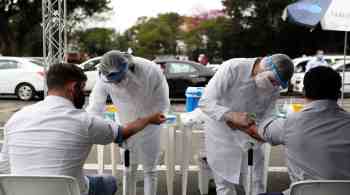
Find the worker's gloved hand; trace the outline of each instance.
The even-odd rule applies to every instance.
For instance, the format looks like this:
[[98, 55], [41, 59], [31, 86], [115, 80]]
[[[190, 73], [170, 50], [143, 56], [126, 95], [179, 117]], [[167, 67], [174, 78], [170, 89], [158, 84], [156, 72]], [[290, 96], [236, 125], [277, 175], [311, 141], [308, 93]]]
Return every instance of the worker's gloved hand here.
[[162, 113], [156, 113], [152, 115], [151, 115], [148, 120], [149, 120], [149, 123], [154, 124], [159, 124], [157, 125], [164, 123], [166, 120], [166, 118], [164, 114]]
[[224, 119], [225, 121], [228, 126], [233, 129], [239, 129], [244, 131], [245, 130], [251, 126], [255, 124], [255, 120], [250, 117], [249, 113], [245, 112], [227, 112], [226, 114], [225, 112]]

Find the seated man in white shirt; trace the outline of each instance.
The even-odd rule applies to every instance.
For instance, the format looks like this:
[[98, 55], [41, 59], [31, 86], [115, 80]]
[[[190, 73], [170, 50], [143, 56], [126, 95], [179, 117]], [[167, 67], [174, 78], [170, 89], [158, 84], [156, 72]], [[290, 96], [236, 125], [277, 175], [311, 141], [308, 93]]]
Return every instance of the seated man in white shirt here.
[[[266, 120], [260, 125], [258, 131], [255, 127], [250, 128], [247, 132], [252, 135], [258, 136], [273, 145], [284, 145], [288, 168], [288, 172], [292, 183], [304, 180], [317, 180], [321, 179], [334, 180], [349, 180], [350, 178], [350, 114], [341, 108], [337, 103], [337, 99], [340, 97], [342, 84], [340, 75], [330, 67], [318, 67], [310, 70], [304, 77], [305, 97], [307, 103], [303, 109], [299, 112], [289, 114], [286, 119], [280, 118], [274, 118]], [[286, 190], [285, 194], [290, 193]]]
[[115, 177], [89, 176], [85, 176], [83, 172], [83, 166], [93, 144], [108, 144], [112, 142], [119, 143], [145, 128], [149, 124], [160, 124], [164, 122], [165, 118], [163, 114], [157, 113], [122, 126], [113, 122], [107, 121], [101, 118], [90, 115], [82, 109], [85, 100], [84, 91], [83, 91], [87, 78], [81, 69], [74, 65], [61, 63], [51, 66], [47, 74], [48, 96], [42, 101], [30, 106], [24, 108], [12, 116], [5, 126], [4, 144], [2, 150], [2, 158], [0, 162], [1, 168], [9, 169], [11, 174], [20, 175], [65, 175], [75, 177], [79, 184], [82, 194], [87, 195], [113, 195], [116, 191]]

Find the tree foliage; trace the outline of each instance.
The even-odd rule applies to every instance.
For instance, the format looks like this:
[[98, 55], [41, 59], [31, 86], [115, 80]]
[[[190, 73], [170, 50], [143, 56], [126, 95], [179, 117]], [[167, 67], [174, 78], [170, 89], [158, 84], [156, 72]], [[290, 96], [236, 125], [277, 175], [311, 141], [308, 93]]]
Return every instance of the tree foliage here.
[[75, 38], [78, 42], [79, 49], [80, 51], [88, 53], [88, 54], [97, 56], [102, 55], [106, 52], [113, 49], [117, 50], [121, 50], [123, 51], [127, 50], [127, 41], [124, 36], [120, 35], [120, 34], [115, 32], [113, 29], [105, 28], [92, 28], [86, 30], [77, 32]]
[[[118, 36], [120, 44], [119, 48], [126, 48], [131, 47], [136, 55], [152, 59], [159, 55], [171, 55], [186, 54], [192, 60], [197, 60], [198, 55], [202, 53], [206, 54], [212, 63], [219, 63], [224, 60], [236, 57], [251, 57], [268, 55], [274, 53], [285, 53], [293, 57], [301, 56], [302, 54], [313, 55], [317, 49], [323, 49], [328, 53], [341, 53], [343, 48], [343, 32], [338, 32], [324, 31], [318, 26], [312, 32], [308, 29], [281, 20], [281, 16], [284, 8], [296, 0], [222, 0], [226, 16], [201, 18], [196, 16], [181, 16], [176, 13], [171, 13], [161, 14], [156, 17], [141, 17], [136, 24], [129, 29], [123, 34]], [[179, 43], [185, 43], [185, 52], [179, 50]]]
[[[40, 25], [42, 21], [42, 0], [0, 0], [0, 52], [4, 55], [42, 55], [42, 30]], [[108, 6], [110, 0], [67, 0], [67, 10], [69, 18], [74, 16], [74, 21], [79, 21], [96, 13], [106, 11], [110, 9]]]
[[133, 48], [135, 54], [138, 55], [150, 58], [153, 58], [158, 55], [167, 54], [176, 54], [177, 42], [181, 36], [181, 32], [179, 28], [182, 23], [182, 17], [176, 13], [167, 13], [165, 14], [161, 14], [156, 17], [152, 18], [143, 17], [138, 19], [137, 24], [130, 28], [126, 33], [128, 37], [129, 41], [129, 45]]
[[187, 54], [192, 60], [196, 60], [198, 55], [202, 53], [206, 54], [209, 58], [211, 62], [220, 62], [226, 57], [224, 56], [230, 55], [231, 51], [229, 48], [231, 44], [231, 40], [233, 35], [233, 27], [230, 20], [225, 17], [216, 18], [205, 20], [201, 22], [193, 29], [185, 34], [184, 39], [187, 45], [188, 49]]
[[[100, 55], [111, 49], [117, 49], [125, 51], [131, 47], [136, 55], [152, 59], [159, 55], [170, 55], [185, 54], [195, 61], [200, 53], [205, 53], [209, 58], [211, 62], [218, 62], [235, 57], [246, 57], [261, 56], [279, 52], [295, 57], [304, 54], [312, 55], [316, 49], [323, 49], [328, 53], [341, 53], [343, 48], [343, 32], [337, 32], [323, 31], [319, 26], [311, 32], [307, 29], [281, 20], [281, 15], [285, 7], [297, 0], [222, 0], [226, 16], [201, 19], [195, 16], [182, 16], [176, 13], [170, 13], [160, 14], [156, 17], [142, 17], [138, 19], [137, 23], [122, 34], [103, 28], [81, 29], [76, 32], [70, 30], [78, 25], [83, 26], [83, 20], [98, 13], [109, 11], [108, 3], [112, 0], [67, 0], [68, 16], [70, 37], [68, 41], [80, 50], [93, 54]], [[4, 55], [41, 56], [42, 52], [41, 6], [42, 0], [0, 0], [0, 53]], [[178, 46], [185, 42], [185, 49]]]

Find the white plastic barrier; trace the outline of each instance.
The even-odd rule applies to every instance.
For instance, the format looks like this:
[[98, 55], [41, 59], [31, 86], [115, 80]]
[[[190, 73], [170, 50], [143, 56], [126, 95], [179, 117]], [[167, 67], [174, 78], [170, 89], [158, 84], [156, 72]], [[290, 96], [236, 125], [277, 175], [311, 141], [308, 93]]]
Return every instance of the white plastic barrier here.
[[[191, 150], [187, 150], [192, 146], [192, 133], [194, 129], [198, 130], [199, 129], [203, 129], [204, 124], [206, 116], [198, 109], [194, 111], [189, 113], [184, 113], [180, 115], [181, 121], [181, 128], [183, 131], [183, 148], [182, 155], [183, 153], [182, 162], [182, 195], [186, 195], [187, 192], [188, 174], [189, 161], [191, 157]], [[208, 190], [209, 180], [213, 177], [210, 168], [207, 163], [203, 158], [205, 158], [205, 154], [200, 154], [198, 161], [199, 165], [198, 180], [198, 187], [201, 194], [208, 194]], [[268, 175], [269, 160], [270, 158], [271, 144], [264, 144], [265, 159], [264, 168], [264, 176], [265, 176], [263, 180], [265, 188], [264, 191], [266, 190]], [[252, 180], [253, 175], [251, 173], [249, 178], [247, 179]], [[248, 184], [252, 183], [248, 180]], [[252, 191], [248, 189], [247, 191]]]
[[98, 174], [103, 174], [105, 166], [104, 159], [104, 147], [106, 146], [102, 145], [98, 145], [96, 146], [97, 154], [98, 172], [97, 170]]
[[[208, 165], [205, 159], [206, 158], [205, 155], [201, 154], [203, 155], [199, 155], [197, 160], [198, 160], [199, 167], [198, 178], [198, 188], [200, 192], [201, 195], [208, 194], [209, 188], [209, 183], [210, 179], [213, 179], [213, 176], [209, 166]], [[265, 159], [264, 170], [264, 186], [267, 186], [268, 174], [269, 168], [268, 170], [270, 156], [271, 150], [271, 145], [267, 143], [264, 146], [265, 155], [266, 161]], [[264, 190], [266, 191], [267, 189], [265, 188]], [[247, 179], [250, 180], [250, 178]]]
[[192, 148], [192, 129], [191, 127], [184, 124], [181, 126], [182, 132], [182, 138], [183, 142], [182, 153], [183, 154], [181, 167], [182, 181], [182, 194], [185, 195], [186, 195], [187, 191], [188, 177], [189, 165], [191, 157], [191, 149], [188, 148]]
[[209, 166], [208, 165], [204, 157], [200, 156], [198, 156], [199, 171], [198, 172], [198, 188], [200, 192], [201, 195], [208, 194], [209, 190], [209, 185], [210, 179], [213, 179], [213, 176]]
[[[98, 174], [103, 174], [105, 169], [106, 164], [105, 166], [104, 156], [105, 150], [104, 151], [105, 145], [97, 145], [96, 150], [97, 148], [97, 154], [98, 170]], [[111, 157], [112, 175], [115, 176], [117, 175], [117, 160], [118, 162], [117, 155], [117, 151], [119, 151], [118, 146], [117, 144], [113, 143], [107, 146], [110, 146]]]
[[[181, 148], [180, 154], [182, 155], [181, 160], [182, 191], [182, 195], [187, 195], [188, 173], [190, 165], [191, 153], [193, 134], [194, 129], [198, 133], [204, 134], [203, 128], [205, 117], [199, 109], [189, 113], [183, 113], [177, 118], [176, 122], [168, 122], [166, 125], [167, 128], [166, 133], [165, 162], [166, 168], [160, 168], [166, 171], [167, 187], [168, 191], [168, 195], [173, 195], [174, 189], [175, 167], [177, 167], [175, 161], [176, 148], [179, 149]], [[213, 177], [210, 169], [206, 161], [199, 159], [198, 162], [199, 165], [197, 171], [198, 169], [198, 187], [201, 194], [208, 194], [208, 188], [209, 180]], [[105, 167], [104, 158], [104, 147], [99, 145], [97, 148], [98, 154], [98, 172], [102, 174]], [[266, 159], [264, 169], [265, 174], [264, 183], [267, 184], [268, 169], [270, 154], [271, 145], [265, 143], [265, 155]], [[112, 174], [116, 175], [117, 168], [116, 149], [116, 144], [111, 145]], [[176, 147], [176, 128], [178, 128], [181, 130], [182, 142], [182, 147]], [[205, 157], [205, 153], [200, 156], [198, 153], [199, 158]], [[122, 169], [121, 166], [117, 166]]]
[[[176, 123], [167, 124], [168, 128], [167, 135], [166, 158], [166, 163], [167, 183], [168, 195], [173, 195], [174, 186], [175, 168], [175, 160], [176, 148], [181, 149], [180, 153], [182, 154], [181, 163], [182, 188], [182, 195], [187, 195], [188, 174], [191, 156], [192, 140], [192, 129], [202, 129], [203, 120], [198, 120], [200, 114], [199, 110], [193, 112], [180, 114]], [[176, 126], [181, 130], [182, 142], [182, 147], [176, 147]]]
[[269, 169], [270, 158], [271, 150], [271, 145], [269, 143], [265, 143], [264, 146], [264, 154], [265, 158], [264, 167], [264, 176], [265, 176], [263, 181], [263, 185], [265, 186], [264, 192], [265, 191], [266, 193], [267, 189]]
[[180, 115], [181, 125], [183, 140], [182, 162], [181, 166], [182, 180], [182, 195], [186, 195], [187, 193], [188, 175], [188, 171], [191, 155], [191, 149], [187, 149], [192, 147], [192, 130], [195, 129], [203, 129], [204, 120], [201, 112], [198, 108], [194, 111], [189, 113], [184, 113]]
[[166, 171], [167, 185], [167, 189], [168, 195], [173, 195], [174, 189], [175, 166], [175, 154], [176, 152], [175, 147], [176, 139], [175, 141], [176, 135], [176, 127], [179, 126], [180, 122], [177, 117], [173, 116], [173, 120], [168, 120], [166, 126], [167, 126], [167, 130], [166, 139], [167, 140], [165, 157], [166, 159], [165, 163], [167, 168]]
[[[98, 174], [103, 174], [105, 168], [104, 153], [104, 145], [97, 145], [96, 150], [97, 148], [97, 154], [98, 170]], [[117, 144], [113, 143], [112, 143], [108, 146], [110, 146], [111, 157], [112, 175], [115, 176], [117, 175], [117, 160], [116, 151], [120, 151], [117, 148]], [[106, 108], [105, 117], [107, 120], [111, 120], [116, 122], [119, 123], [119, 118], [117, 112], [117, 108], [113, 105], [107, 105]]]
[[3, 138], [4, 140], [4, 127], [0, 127], [0, 143], [1, 145], [0, 150], [1, 152], [2, 145], [4, 142]]

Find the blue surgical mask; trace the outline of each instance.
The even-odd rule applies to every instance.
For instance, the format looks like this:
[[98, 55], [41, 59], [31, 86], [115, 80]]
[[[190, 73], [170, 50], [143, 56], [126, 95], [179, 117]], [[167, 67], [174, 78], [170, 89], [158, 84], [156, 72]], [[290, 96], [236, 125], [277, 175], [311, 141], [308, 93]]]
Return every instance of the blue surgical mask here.
[[105, 82], [118, 83], [122, 81], [125, 77], [126, 74], [128, 70], [128, 63], [127, 65], [126, 63], [121, 65], [121, 69], [118, 71], [113, 71], [109, 73], [101, 73], [100, 71], [100, 74]]
[[126, 72], [113, 72], [109, 74], [106, 77], [109, 82], [118, 83], [120, 82], [125, 78]]

